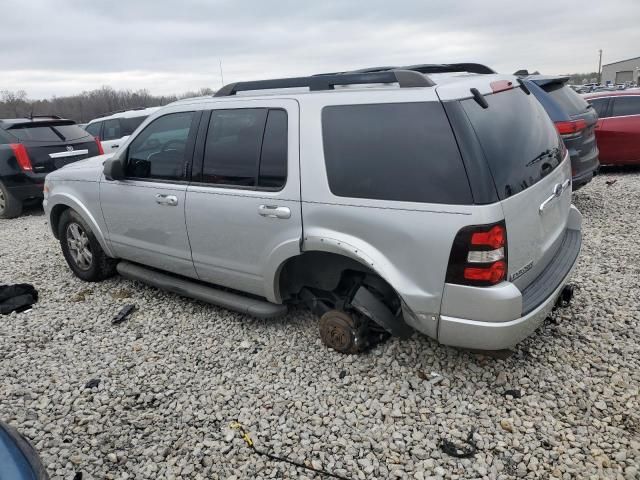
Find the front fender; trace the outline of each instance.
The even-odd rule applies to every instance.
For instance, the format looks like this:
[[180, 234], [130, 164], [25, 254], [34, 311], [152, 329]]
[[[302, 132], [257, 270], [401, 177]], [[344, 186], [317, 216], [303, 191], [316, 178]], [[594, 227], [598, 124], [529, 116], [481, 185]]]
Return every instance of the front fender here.
[[[81, 202], [77, 196], [69, 192], [54, 193], [49, 195], [46, 201], [45, 211], [53, 232], [54, 226], [52, 220], [52, 212], [58, 206], [63, 205], [73, 210], [81, 216], [84, 221], [88, 224], [105, 253], [111, 257], [115, 257], [103, 229], [104, 223], [99, 213], [100, 219], [95, 215]], [[95, 189], [99, 188], [99, 184], [95, 182]]]

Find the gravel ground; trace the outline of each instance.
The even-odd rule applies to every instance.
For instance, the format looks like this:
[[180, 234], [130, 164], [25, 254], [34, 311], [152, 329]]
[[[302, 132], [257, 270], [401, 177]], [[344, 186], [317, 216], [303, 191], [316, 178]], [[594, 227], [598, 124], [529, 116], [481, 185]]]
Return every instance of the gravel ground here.
[[[446, 348], [418, 334], [406, 341], [392, 340], [362, 356], [343, 356], [322, 347], [313, 317], [299, 309], [280, 321], [258, 321], [118, 278], [99, 284], [85, 284], [71, 275], [39, 209], [19, 219], [0, 222], [0, 278], [3, 283], [32, 282], [40, 290], [41, 300], [30, 313], [0, 317], [0, 417], [24, 432], [40, 452], [53, 479], [70, 479], [79, 471], [86, 478], [228, 478], [319, 478], [315, 474], [253, 454], [229, 423], [237, 420], [247, 427], [258, 448], [353, 479], [388, 478], [639, 478], [640, 438], [640, 318], [638, 240], [639, 229], [640, 170], [604, 173], [574, 196], [584, 216], [584, 248], [574, 279], [576, 294], [572, 308], [564, 310], [509, 355], [498, 358]], [[478, 451], [472, 458], [458, 459], [441, 452], [443, 438], [462, 444], [471, 430]], [[124, 304], [135, 302], [139, 308], [128, 321], [114, 327], [109, 321]], [[101, 380], [97, 388], [85, 388], [91, 379]]]

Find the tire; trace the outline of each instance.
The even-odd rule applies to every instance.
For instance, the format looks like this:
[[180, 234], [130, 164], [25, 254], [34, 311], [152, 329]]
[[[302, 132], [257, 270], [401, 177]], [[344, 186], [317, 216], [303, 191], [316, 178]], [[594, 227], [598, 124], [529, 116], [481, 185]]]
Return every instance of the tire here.
[[8, 219], [15, 218], [21, 215], [23, 207], [22, 203], [12, 195], [6, 187], [0, 182], [0, 218], [4, 219]]
[[85, 221], [74, 210], [67, 210], [62, 214], [58, 227], [58, 236], [64, 256], [69, 266], [75, 275], [86, 282], [98, 282], [115, 275], [117, 260], [111, 258], [106, 255], [92, 231]]

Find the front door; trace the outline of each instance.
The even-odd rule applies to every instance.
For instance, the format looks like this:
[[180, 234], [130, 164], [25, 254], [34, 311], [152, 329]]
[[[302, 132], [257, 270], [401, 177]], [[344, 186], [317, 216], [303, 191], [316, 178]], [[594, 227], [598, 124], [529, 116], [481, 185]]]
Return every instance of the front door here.
[[193, 181], [187, 189], [186, 219], [194, 263], [199, 278], [208, 282], [260, 295], [272, 301], [276, 300], [272, 280], [278, 265], [287, 258], [300, 253], [302, 230], [300, 198], [298, 133], [298, 104], [294, 100], [274, 100], [251, 101], [251, 108], [247, 108], [247, 102], [227, 103], [203, 117], [194, 164]]
[[100, 186], [100, 200], [108, 231], [109, 239], [115, 254], [121, 258], [187, 276], [196, 277], [185, 225], [185, 203], [188, 167], [191, 161], [200, 112], [177, 112], [158, 117], [134, 138], [126, 149], [126, 179], [119, 181], [110, 181], [102, 178]]

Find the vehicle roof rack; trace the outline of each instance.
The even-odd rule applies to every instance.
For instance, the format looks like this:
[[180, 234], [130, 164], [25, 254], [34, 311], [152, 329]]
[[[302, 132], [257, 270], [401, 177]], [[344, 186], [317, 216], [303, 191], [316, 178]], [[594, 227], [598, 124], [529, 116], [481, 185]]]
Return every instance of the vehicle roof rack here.
[[390, 83], [398, 83], [401, 88], [430, 87], [436, 85], [432, 80], [416, 71], [400, 69], [395, 69], [376, 72], [351, 72], [303, 77], [297, 77], [232, 83], [224, 86], [213, 95], [217, 97], [231, 96], [243, 91], [295, 88], [303, 88], [308, 87], [310, 91], [320, 91], [333, 90], [335, 86], [346, 85]]
[[[495, 74], [495, 71], [485, 65], [477, 63], [452, 63], [450, 64], [421, 64], [406, 66], [389, 66], [373, 67], [355, 70], [350, 72], [342, 72], [343, 74], [350, 73], [369, 73], [382, 72], [396, 69], [401, 70], [415, 71], [424, 74], [447, 73], [463, 72], [481, 74]], [[318, 76], [324, 75], [323, 73]]]

